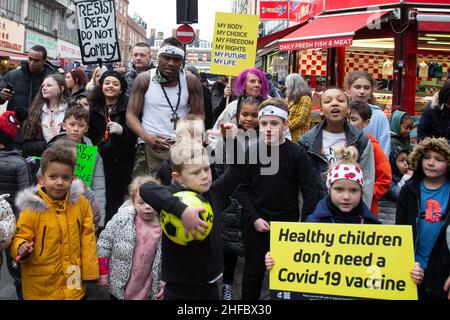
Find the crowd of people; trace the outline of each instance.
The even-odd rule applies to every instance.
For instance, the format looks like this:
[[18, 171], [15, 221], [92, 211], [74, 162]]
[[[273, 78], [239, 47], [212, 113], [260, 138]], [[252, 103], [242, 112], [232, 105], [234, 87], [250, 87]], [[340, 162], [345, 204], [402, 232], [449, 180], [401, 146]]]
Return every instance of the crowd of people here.
[[[259, 300], [265, 272], [276, 263], [270, 252], [271, 221], [330, 223], [412, 225], [416, 264], [411, 267], [411, 277], [417, 285], [420, 299], [450, 299], [450, 81], [446, 82], [423, 112], [417, 128], [417, 142], [409, 139], [414, 120], [406, 113], [398, 109], [388, 118], [376, 104], [373, 94], [375, 80], [363, 70], [346, 74], [344, 88], [328, 87], [320, 93], [321, 122], [313, 127], [311, 119], [312, 90], [299, 74], [289, 74], [276, 91], [264, 72], [255, 68], [243, 70], [234, 80], [222, 75], [211, 87], [204, 85], [194, 66], [182, 67], [185, 54], [182, 43], [175, 37], [163, 40], [158, 53], [157, 66], [153, 65], [150, 47], [144, 43], [134, 45], [132, 68], [125, 74], [99, 66], [93, 69], [90, 80], [81, 68], [75, 68], [62, 75], [46, 64], [46, 49], [35, 45], [20, 68], [9, 72], [0, 82], [0, 103], [7, 103], [7, 109], [0, 117], [0, 249], [5, 251], [8, 270], [14, 279], [19, 299], [86, 299], [86, 282], [107, 287], [112, 300], [161, 299], [233, 300], [238, 257], [243, 257], [242, 300]], [[77, 148], [79, 144], [98, 147], [90, 186], [74, 176], [77, 159]], [[162, 210], [175, 215], [194, 240], [183, 246], [172, 241], [163, 231], [160, 220]], [[214, 213], [210, 232], [204, 240], [196, 240], [209, 226], [198, 215], [206, 209], [185, 204], [175, 194], [181, 191], [193, 191], [210, 204]]]

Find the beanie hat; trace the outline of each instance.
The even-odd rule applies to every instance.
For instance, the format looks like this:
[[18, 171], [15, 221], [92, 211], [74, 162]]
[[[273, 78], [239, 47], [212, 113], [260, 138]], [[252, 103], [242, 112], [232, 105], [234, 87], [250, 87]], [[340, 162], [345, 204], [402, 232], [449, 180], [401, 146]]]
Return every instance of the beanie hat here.
[[120, 81], [121, 85], [121, 91], [123, 95], [126, 91], [128, 86], [126, 81], [123, 75], [119, 72], [111, 70], [109, 70], [104, 72], [103, 72], [99, 80], [99, 86], [102, 87], [104, 82], [105, 78], [110, 76], [115, 77]]
[[27, 112], [23, 109], [18, 108], [16, 112], [10, 111], [3, 112], [0, 116], [0, 142], [4, 145], [10, 145], [16, 138], [19, 130], [20, 124], [27, 116]]

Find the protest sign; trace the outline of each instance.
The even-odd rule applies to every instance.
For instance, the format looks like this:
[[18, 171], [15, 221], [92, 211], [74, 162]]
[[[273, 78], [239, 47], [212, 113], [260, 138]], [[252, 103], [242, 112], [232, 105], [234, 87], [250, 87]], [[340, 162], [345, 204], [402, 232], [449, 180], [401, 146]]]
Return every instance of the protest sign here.
[[257, 15], [248, 15], [217, 12], [215, 17], [214, 34], [212, 49], [212, 55], [210, 69], [210, 73], [232, 76], [236, 76], [245, 69], [254, 68], [255, 64], [257, 43], [259, 18]]
[[116, 26], [115, 8], [113, 0], [93, 0], [91, 1], [84, 1], [76, 2], [76, 8], [79, 28], [78, 33], [83, 64], [92, 64], [102, 62], [114, 62], [121, 61]]
[[417, 288], [410, 276], [410, 271], [414, 266], [414, 256], [411, 226], [332, 224], [293, 223], [271, 222], [270, 251], [275, 261], [275, 265], [270, 272], [270, 287], [272, 297], [282, 299], [330, 299], [355, 298], [400, 300], [417, 300]]
[[82, 144], [77, 144], [77, 162], [75, 170], [75, 176], [81, 180], [89, 187], [91, 186], [95, 165], [97, 153], [97, 146], [90, 146]]

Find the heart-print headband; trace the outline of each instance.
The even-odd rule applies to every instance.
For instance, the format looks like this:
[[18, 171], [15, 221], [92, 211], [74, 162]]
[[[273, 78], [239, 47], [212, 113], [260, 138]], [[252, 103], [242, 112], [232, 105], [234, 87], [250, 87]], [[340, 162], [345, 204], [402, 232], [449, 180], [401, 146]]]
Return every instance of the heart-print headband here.
[[348, 164], [344, 164], [333, 167], [328, 174], [326, 184], [328, 189], [333, 185], [335, 181], [342, 179], [351, 180], [355, 181], [361, 185], [362, 188], [364, 182], [362, 170], [358, 167], [354, 165]]

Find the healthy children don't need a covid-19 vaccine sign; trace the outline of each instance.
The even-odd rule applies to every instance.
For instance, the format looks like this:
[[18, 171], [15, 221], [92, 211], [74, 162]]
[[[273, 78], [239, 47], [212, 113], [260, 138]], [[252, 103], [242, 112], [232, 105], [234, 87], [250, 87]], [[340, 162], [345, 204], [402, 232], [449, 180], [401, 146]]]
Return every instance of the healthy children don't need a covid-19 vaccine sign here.
[[362, 299], [417, 300], [417, 288], [410, 275], [410, 271], [414, 266], [414, 258], [412, 234], [412, 226], [370, 225], [294, 223], [271, 222], [270, 251], [275, 261], [275, 265], [270, 272], [270, 287], [272, 299], [331, 299], [336, 300], [353, 298]]

